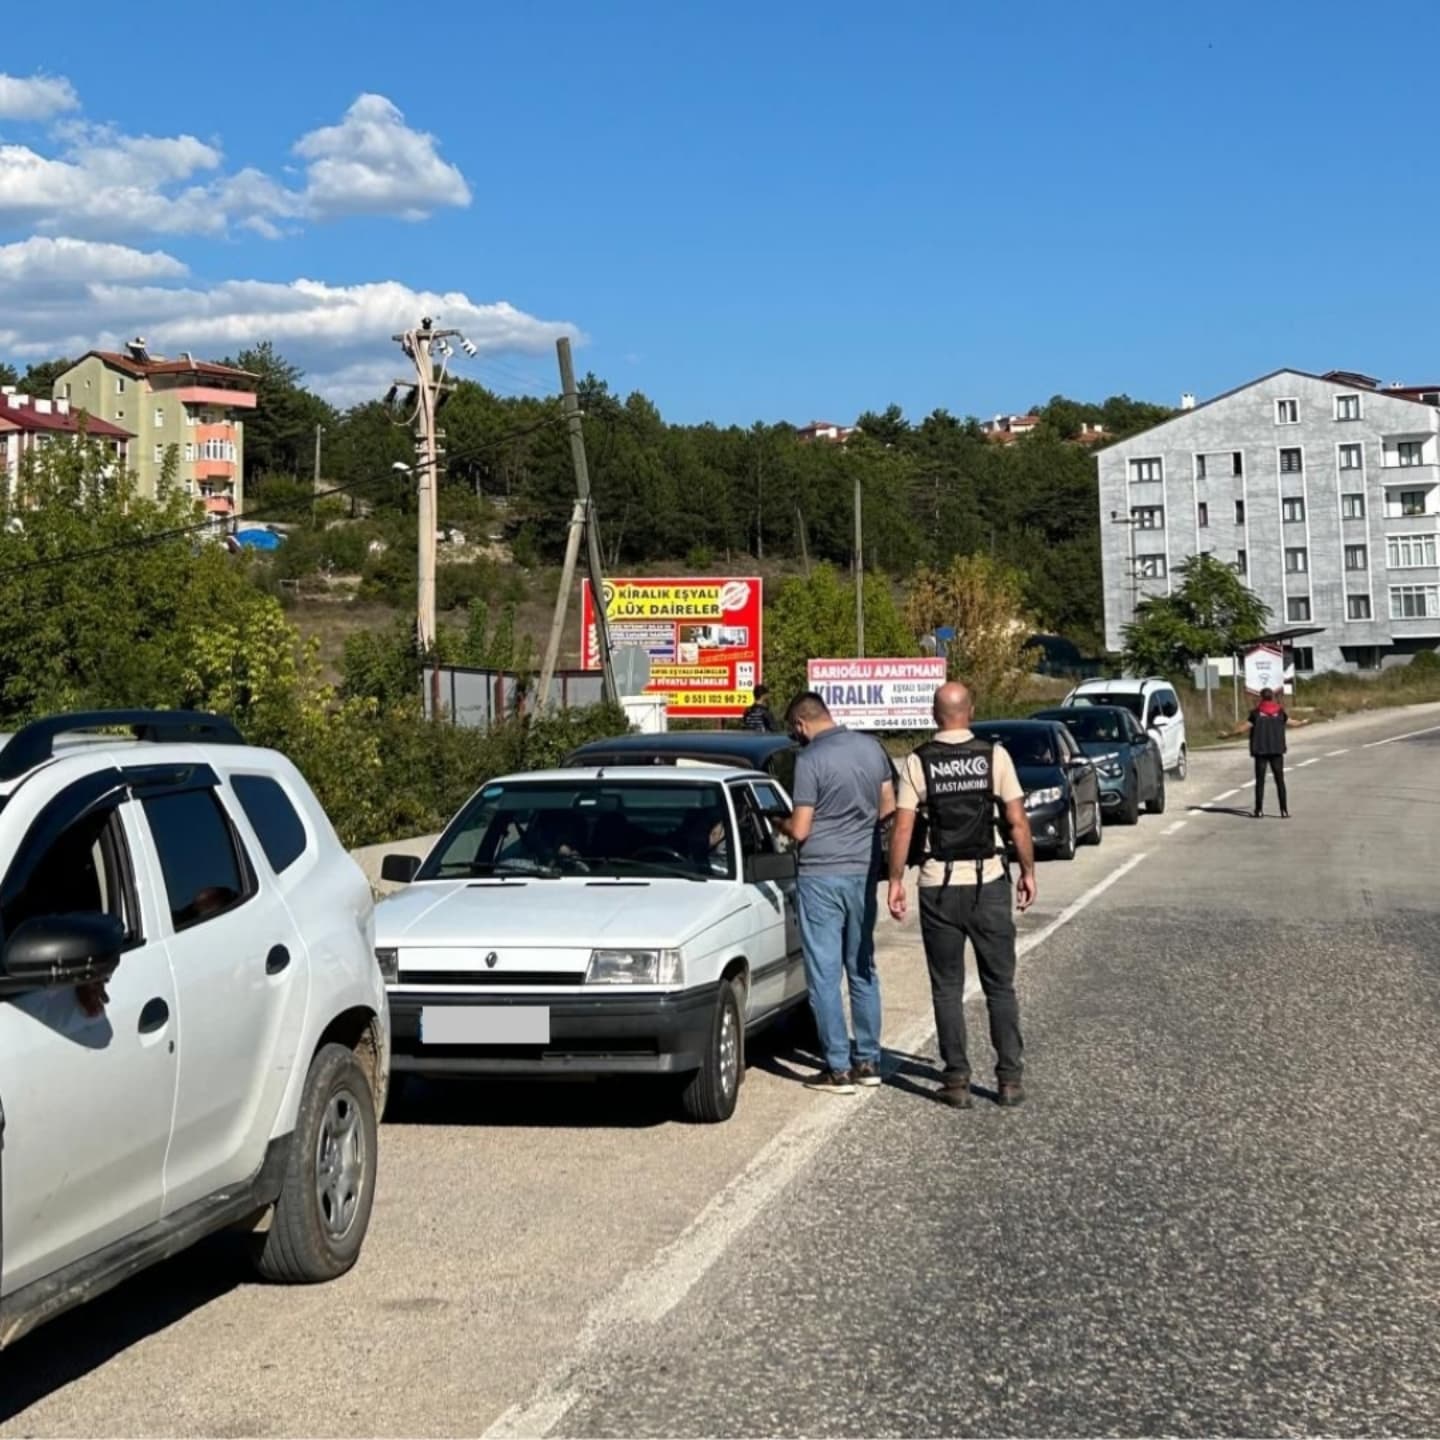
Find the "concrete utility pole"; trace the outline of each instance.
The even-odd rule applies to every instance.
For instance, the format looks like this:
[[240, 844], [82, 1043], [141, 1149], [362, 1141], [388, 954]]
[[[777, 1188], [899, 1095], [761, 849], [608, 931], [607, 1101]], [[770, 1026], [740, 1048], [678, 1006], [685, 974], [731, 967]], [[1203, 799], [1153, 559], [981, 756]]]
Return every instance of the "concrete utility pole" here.
[[555, 612], [540, 680], [537, 709], [542, 712], [549, 706], [550, 694], [583, 529], [586, 546], [587, 573], [592, 597], [604, 697], [608, 703], [618, 704], [619, 698], [613, 667], [613, 657], [604, 600], [601, 553], [595, 509], [591, 493], [578, 393], [569, 338], [564, 336], [557, 341], [557, 353], [562, 386], [562, 405], [565, 412], [576, 481], [577, 499], [571, 519]]
[[314, 491], [318, 493], [321, 488], [321, 465], [323, 425], [316, 423], [315, 430], [313, 486]]
[[435, 344], [461, 335], [458, 330], [436, 329], [428, 316], [417, 328], [392, 336], [415, 365], [415, 381], [397, 381], [397, 387], [413, 385], [416, 401], [414, 420], [415, 438], [418, 524], [417, 529], [417, 639], [422, 658], [431, 665], [431, 717], [438, 720], [440, 684], [435, 662], [436, 632], [436, 577], [440, 436], [436, 426], [439, 394], [452, 387], [438, 383], [431, 351]]
[[863, 607], [863, 562], [862, 493], [859, 474], [857, 470], [854, 477], [854, 571], [856, 614], [856, 653], [858, 658], [865, 658], [864, 612]]

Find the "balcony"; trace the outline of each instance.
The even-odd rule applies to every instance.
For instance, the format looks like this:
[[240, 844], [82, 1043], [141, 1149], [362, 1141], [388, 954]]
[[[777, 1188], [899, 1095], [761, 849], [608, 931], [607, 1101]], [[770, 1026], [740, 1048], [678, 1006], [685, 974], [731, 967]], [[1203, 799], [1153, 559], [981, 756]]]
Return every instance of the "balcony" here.
[[209, 406], [228, 409], [254, 409], [257, 404], [256, 392], [205, 386], [188, 386], [179, 388], [171, 392], [182, 404]]
[[233, 495], [227, 494], [207, 494], [202, 496], [202, 502], [208, 515], [227, 516], [233, 514], [235, 506]]
[[195, 461], [195, 478], [199, 481], [215, 480], [230, 483], [234, 480], [238, 467], [234, 461], [201, 458]]

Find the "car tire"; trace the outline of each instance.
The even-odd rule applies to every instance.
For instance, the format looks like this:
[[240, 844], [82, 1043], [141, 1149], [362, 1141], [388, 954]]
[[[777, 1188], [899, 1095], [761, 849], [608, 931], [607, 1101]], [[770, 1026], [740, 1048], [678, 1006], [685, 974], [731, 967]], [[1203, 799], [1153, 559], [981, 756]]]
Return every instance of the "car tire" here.
[[1134, 777], [1134, 784], [1127, 792], [1117, 812], [1116, 823], [1126, 826], [1132, 826], [1138, 824], [1140, 813], [1140, 802], [1139, 793], [1140, 783], [1137, 773]]
[[697, 1123], [721, 1123], [733, 1116], [744, 1069], [744, 1032], [741, 997], [743, 993], [742, 981], [727, 981], [720, 986], [706, 1052], [701, 1066], [687, 1081], [681, 1095], [681, 1105], [686, 1118]]
[[1188, 777], [1188, 747], [1182, 744], [1177, 764], [1173, 772], [1176, 780], [1183, 783]]
[[1155, 793], [1153, 797], [1146, 803], [1146, 812], [1151, 815], [1164, 815], [1166, 807], [1166, 780], [1163, 770], [1159, 777]]
[[377, 1130], [373, 1096], [367, 1076], [351, 1049], [332, 1043], [317, 1052], [308, 1073], [291, 1142], [282, 1189], [256, 1261], [262, 1278], [287, 1285], [332, 1280], [350, 1270], [359, 1255], [372, 1210], [376, 1180]]
[[1072, 799], [1066, 820], [1055, 847], [1055, 858], [1062, 861], [1071, 861], [1075, 858], [1077, 847], [1077, 839], [1078, 817], [1075, 805]]
[[1094, 821], [1092, 829], [1088, 832], [1081, 843], [1091, 846], [1099, 846], [1103, 839], [1103, 807], [1097, 802], [1094, 807]]

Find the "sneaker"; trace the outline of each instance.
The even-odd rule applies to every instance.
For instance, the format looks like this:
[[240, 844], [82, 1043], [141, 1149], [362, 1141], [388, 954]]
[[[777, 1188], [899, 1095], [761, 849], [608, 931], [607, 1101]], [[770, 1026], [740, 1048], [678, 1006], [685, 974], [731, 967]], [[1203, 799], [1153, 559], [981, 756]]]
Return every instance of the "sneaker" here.
[[823, 1071], [803, 1082], [807, 1089], [839, 1095], [853, 1095], [856, 1090], [849, 1071]]
[[1016, 1107], [1025, 1101], [1025, 1094], [1022, 1083], [1018, 1081], [999, 1081], [998, 1086], [998, 1093], [997, 1102], [1000, 1107]]
[[881, 1073], [877, 1065], [867, 1062], [859, 1062], [853, 1068], [850, 1074], [857, 1085], [868, 1088], [880, 1086], [883, 1082]]

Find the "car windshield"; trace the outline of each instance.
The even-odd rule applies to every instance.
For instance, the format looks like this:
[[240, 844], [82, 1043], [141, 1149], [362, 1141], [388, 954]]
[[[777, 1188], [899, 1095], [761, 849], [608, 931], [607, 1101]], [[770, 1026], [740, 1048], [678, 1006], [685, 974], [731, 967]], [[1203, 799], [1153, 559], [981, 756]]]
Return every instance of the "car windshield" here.
[[416, 877], [421, 880], [500, 876], [555, 878], [570, 875], [667, 875], [696, 880], [734, 877], [734, 847], [723, 793], [717, 784], [674, 784], [586, 779], [582, 781], [504, 782], [485, 786], [455, 819]]
[[1121, 742], [1126, 738], [1127, 732], [1121, 715], [1113, 708], [1086, 708], [1046, 717], [1059, 720], [1064, 723], [1075, 738], [1083, 743], [1104, 742]]
[[1137, 693], [1121, 693], [1113, 694], [1085, 693], [1074, 695], [1069, 703], [1075, 707], [1106, 706], [1117, 706], [1128, 710], [1138, 719], [1142, 717], [1143, 709], [1143, 696]]
[[1041, 765], [1052, 765], [1056, 763], [1054, 746], [1050, 732], [1043, 728], [1004, 729], [988, 730], [977, 726], [974, 732], [984, 738], [1001, 744], [1016, 765], [1034, 766]]

